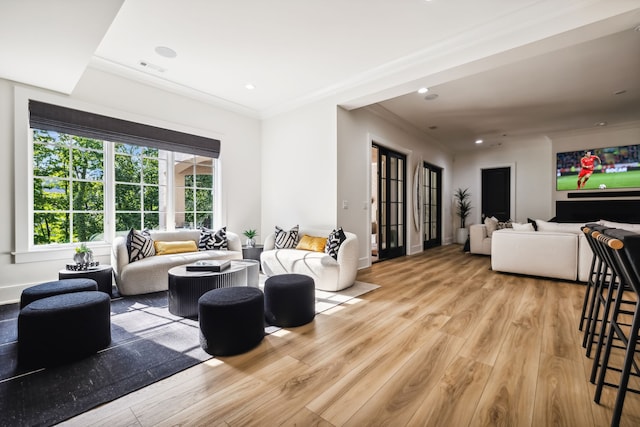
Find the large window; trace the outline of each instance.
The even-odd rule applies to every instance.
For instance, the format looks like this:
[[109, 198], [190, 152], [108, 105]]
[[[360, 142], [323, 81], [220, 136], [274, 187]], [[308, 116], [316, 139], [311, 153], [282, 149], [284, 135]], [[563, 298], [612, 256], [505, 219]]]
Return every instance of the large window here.
[[33, 244], [38, 245], [56, 243], [69, 243], [81, 241], [90, 241], [94, 236], [103, 234], [104, 228], [104, 158], [103, 143], [100, 141], [46, 131], [34, 130], [33, 147]]
[[169, 230], [208, 224], [212, 228], [221, 226], [219, 196], [218, 163], [220, 140], [204, 135], [202, 130], [158, 119], [146, 118], [143, 123], [118, 117], [134, 117], [135, 114], [122, 112], [111, 116], [97, 114], [110, 109], [18, 87], [15, 91], [14, 131], [15, 175], [15, 251], [11, 252], [16, 263], [35, 262], [68, 259], [71, 251], [80, 242], [90, 242], [97, 256], [109, 256], [110, 244], [116, 236], [126, 234], [130, 228]]
[[[104, 236], [109, 234], [107, 218], [113, 217], [115, 221], [114, 234], [123, 234], [132, 228], [139, 229], [167, 229], [169, 219], [168, 202], [172, 197], [174, 201], [173, 228], [212, 227], [214, 218], [215, 172], [215, 159], [209, 157], [163, 150], [131, 144], [115, 143], [50, 131], [33, 129], [33, 242], [34, 246], [104, 240]], [[173, 165], [172, 179], [168, 173], [169, 164]], [[114, 161], [109, 160], [112, 152]]]

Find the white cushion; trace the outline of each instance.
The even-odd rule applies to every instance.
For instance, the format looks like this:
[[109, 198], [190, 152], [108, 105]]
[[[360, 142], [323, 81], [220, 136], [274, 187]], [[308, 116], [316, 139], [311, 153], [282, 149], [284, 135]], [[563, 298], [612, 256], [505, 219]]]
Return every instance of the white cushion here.
[[550, 222], [542, 220], [536, 219], [537, 231], [563, 232], [568, 233], [579, 234], [583, 234], [581, 229], [586, 223], [564, 223]]
[[513, 223], [512, 226], [513, 230], [518, 231], [535, 231], [535, 230], [532, 223]]
[[571, 233], [559, 233], [539, 231], [534, 233], [524, 231], [506, 230], [498, 230], [492, 235], [491, 264], [493, 270], [497, 271], [570, 280], [576, 280], [578, 263], [578, 235]]
[[274, 249], [276, 250], [263, 251], [261, 255], [261, 261], [264, 272], [267, 276], [292, 273], [308, 275], [313, 278], [317, 289], [328, 290], [334, 290], [338, 282], [340, 273], [340, 267], [337, 261], [332, 257], [325, 253], [295, 249]]

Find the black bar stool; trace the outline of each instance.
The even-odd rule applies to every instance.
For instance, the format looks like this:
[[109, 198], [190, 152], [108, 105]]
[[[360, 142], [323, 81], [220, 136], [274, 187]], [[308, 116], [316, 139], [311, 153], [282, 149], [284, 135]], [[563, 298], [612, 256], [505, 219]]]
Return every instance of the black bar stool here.
[[[623, 299], [625, 288], [621, 285], [615, 299], [608, 328], [601, 368], [599, 372], [594, 399], [596, 403], [600, 402], [603, 385], [618, 387], [611, 424], [613, 426], [619, 425], [625, 398], [627, 390], [639, 394], [640, 390], [629, 388], [629, 376], [640, 377], [640, 368], [635, 360], [640, 324], [640, 305], [635, 303], [632, 311], [620, 309]], [[636, 303], [640, 296], [640, 235], [621, 229], [611, 229], [596, 237], [607, 254], [606, 262], [610, 262], [610, 266], [621, 279], [621, 283], [626, 285], [635, 295]], [[610, 366], [610, 360], [614, 339], [619, 339], [624, 345], [624, 362], [621, 368]], [[616, 371], [620, 373], [620, 379], [617, 385], [606, 381], [607, 371]], [[621, 314], [630, 314], [633, 315], [631, 325], [626, 325], [620, 322]], [[622, 326], [630, 326], [627, 333]]]

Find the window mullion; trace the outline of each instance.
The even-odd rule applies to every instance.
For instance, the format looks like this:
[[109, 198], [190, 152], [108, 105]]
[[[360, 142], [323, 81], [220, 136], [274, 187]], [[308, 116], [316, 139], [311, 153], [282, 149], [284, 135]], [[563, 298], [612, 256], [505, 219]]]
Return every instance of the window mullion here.
[[175, 230], [175, 162], [175, 157], [174, 152], [167, 152], [167, 170], [166, 207], [165, 217], [166, 219], [166, 230]]
[[108, 141], [103, 141], [104, 177], [104, 231], [105, 241], [111, 243], [115, 240], [115, 169], [115, 164], [113, 143]]

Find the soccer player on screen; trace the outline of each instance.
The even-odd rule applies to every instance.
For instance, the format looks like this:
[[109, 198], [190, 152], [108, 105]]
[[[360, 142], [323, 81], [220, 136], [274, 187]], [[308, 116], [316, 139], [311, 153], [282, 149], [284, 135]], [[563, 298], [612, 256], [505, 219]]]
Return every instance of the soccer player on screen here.
[[595, 155], [592, 155], [591, 151], [587, 151], [584, 156], [580, 159], [581, 170], [578, 176], [577, 185], [577, 189], [582, 189], [594, 171], [596, 161], [601, 165], [602, 163], [599, 157]]

